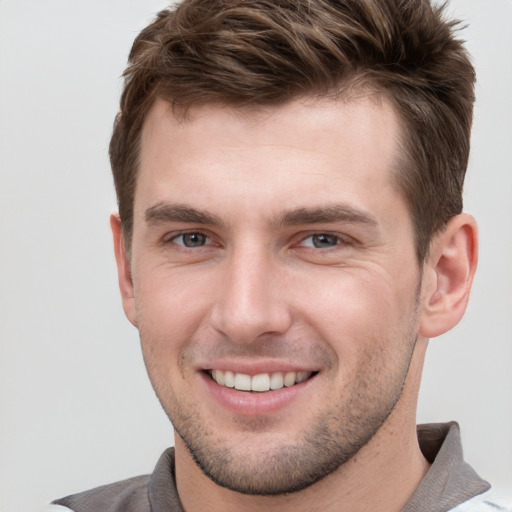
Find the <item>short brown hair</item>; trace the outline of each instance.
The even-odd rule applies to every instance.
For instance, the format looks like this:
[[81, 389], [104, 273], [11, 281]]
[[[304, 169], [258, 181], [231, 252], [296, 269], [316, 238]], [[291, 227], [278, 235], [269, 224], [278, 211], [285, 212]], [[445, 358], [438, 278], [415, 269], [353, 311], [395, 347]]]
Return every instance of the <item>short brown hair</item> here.
[[474, 96], [475, 73], [463, 44], [454, 34], [459, 22], [444, 19], [445, 6], [433, 6], [429, 0], [186, 0], [172, 8], [160, 12], [154, 21], [137, 36], [130, 53], [120, 111], [116, 118], [110, 146], [110, 155], [125, 242], [129, 251], [133, 226], [133, 207], [138, 167], [141, 132], [146, 115], [157, 97], [168, 101], [176, 112], [207, 104], [218, 104], [238, 107], [279, 105], [304, 95], [336, 96], [347, 85], [376, 88], [391, 101], [402, 119], [405, 136], [402, 142], [402, 162], [397, 174], [398, 184], [409, 206], [415, 227], [418, 261], [424, 261], [432, 237], [452, 217], [462, 211], [462, 188], [468, 160]]

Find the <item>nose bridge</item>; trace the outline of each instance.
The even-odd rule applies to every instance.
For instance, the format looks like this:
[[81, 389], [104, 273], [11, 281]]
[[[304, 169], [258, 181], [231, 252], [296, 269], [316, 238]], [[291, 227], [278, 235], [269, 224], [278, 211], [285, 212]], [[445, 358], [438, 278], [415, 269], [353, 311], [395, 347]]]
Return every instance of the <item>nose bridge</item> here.
[[267, 248], [248, 242], [234, 248], [224, 263], [225, 267], [217, 296], [217, 300], [213, 307], [212, 320], [213, 327], [224, 334], [232, 341], [238, 343], [249, 343], [256, 340], [263, 335], [273, 333], [284, 333], [288, 328], [291, 320], [285, 290], [279, 290], [280, 274], [280, 264]]

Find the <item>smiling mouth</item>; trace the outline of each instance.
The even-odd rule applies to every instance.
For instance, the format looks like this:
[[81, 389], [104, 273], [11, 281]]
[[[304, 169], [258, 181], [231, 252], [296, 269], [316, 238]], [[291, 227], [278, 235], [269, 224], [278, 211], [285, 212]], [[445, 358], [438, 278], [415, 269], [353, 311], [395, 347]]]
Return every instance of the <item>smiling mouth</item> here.
[[282, 372], [264, 373], [251, 376], [246, 374], [220, 370], [209, 370], [207, 372], [216, 383], [227, 388], [233, 388], [240, 391], [267, 392], [281, 389], [285, 387], [290, 387], [305, 381], [317, 374], [318, 372], [305, 371], [293, 372]]

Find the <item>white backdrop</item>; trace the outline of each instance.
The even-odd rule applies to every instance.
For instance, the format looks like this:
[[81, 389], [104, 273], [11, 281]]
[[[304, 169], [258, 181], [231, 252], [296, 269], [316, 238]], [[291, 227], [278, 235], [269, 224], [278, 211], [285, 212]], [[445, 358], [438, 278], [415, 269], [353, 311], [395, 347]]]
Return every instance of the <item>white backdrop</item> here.
[[[172, 442], [172, 429], [151, 391], [139, 352], [137, 333], [124, 318], [119, 298], [107, 216], [116, 207], [106, 148], [121, 86], [121, 75], [133, 37], [166, 3], [160, 0], [0, 0], [0, 495], [0, 512], [33, 512], [53, 498], [152, 470], [161, 451]], [[508, 0], [452, 0], [450, 10], [471, 25], [464, 33], [479, 73], [472, 156], [466, 189], [466, 210], [478, 217], [481, 233], [480, 267], [467, 316], [453, 332], [431, 342], [420, 399], [419, 422], [457, 419], [461, 424], [466, 456], [480, 474], [512, 496], [512, 31], [512, 2]]]

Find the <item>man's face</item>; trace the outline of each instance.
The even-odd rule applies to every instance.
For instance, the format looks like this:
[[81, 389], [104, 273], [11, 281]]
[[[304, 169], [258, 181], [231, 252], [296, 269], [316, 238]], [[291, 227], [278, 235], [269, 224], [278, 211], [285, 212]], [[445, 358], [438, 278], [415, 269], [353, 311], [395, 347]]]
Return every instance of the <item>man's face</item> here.
[[137, 184], [131, 266], [134, 300], [124, 301], [128, 317], [139, 327], [145, 361], [156, 393], [179, 435], [202, 470], [218, 484], [244, 493], [273, 494], [302, 489], [333, 471], [359, 451], [380, 428], [400, 398], [416, 341], [420, 274], [415, 252], [412, 222], [406, 206], [393, 181], [400, 131], [397, 117], [387, 101], [364, 97], [347, 102], [299, 100], [266, 112], [239, 111], [218, 107], [197, 108], [185, 122], [176, 120], [165, 102], [157, 102], [147, 118], [142, 137], [140, 171]]

